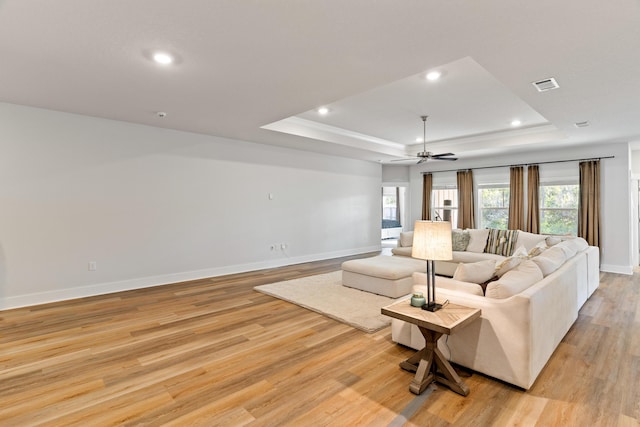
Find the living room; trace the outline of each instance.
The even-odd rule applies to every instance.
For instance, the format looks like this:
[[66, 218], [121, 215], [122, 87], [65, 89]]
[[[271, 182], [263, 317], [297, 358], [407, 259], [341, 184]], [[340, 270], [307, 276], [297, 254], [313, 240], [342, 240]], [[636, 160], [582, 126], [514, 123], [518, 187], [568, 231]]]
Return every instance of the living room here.
[[[335, 269], [339, 260], [380, 252], [380, 188], [383, 183], [407, 187], [410, 224], [421, 216], [422, 173], [559, 161], [601, 157], [602, 188], [601, 269], [608, 281], [636, 287], [634, 270], [638, 264], [638, 179], [640, 175], [640, 129], [629, 129], [640, 108], [634, 83], [639, 61], [624, 62], [617, 81], [582, 97], [605, 107], [564, 114], [562, 94], [571, 89], [571, 61], [561, 61], [562, 69], [536, 68], [514, 77], [507, 68], [507, 57], [518, 58], [519, 48], [492, 33], [483, 43], [470, 35], [451, 39], [449, 46], [428, 48], [415, 41], [404, 45], [413, 31], [417, 40], [432, 40], [437, 30], [410, 30], [427, 18], [435, 29], [438, 20], [427, 13], [433, 4], [400, 8], [362, 4], [348, 7], [354, 21], [382, 22], [388, 13], [398, 18], [387, 33], [360, 22], [355, 30], [340, 29], [317, 51], [305, 53], [315, 43], [311, 29], [330, 29], [341, 20], [340, 5], [309, 5], [307, 11], [243, 4], [206, 12], [199, 21], [196, 12], [174, 15], [157, 11], [159, 23], [196, 21], [209, 40], [220, 39], [212, 28], [237, 36], [216, 57], [237, 59], [241, 73], [204, 66], [185, 48], [169, 73], [153, 64], [145, 50], [171, 40], [126, 37], [130, 30], [121, 13], [145, 29], [146, 11], [156, 6], [146, 2], [127, 11], [109, 6], [103, 22], [96, 4], [83, 10], [91, 19], [75, 15], [72, 32], [60, 27], [72, 7], [0, 1], [0, 44], [6, 54], [0, 96], [0, 281], [0, 321], [7, 332], [21, 324], [21, 314], [35, 325], [48, 325], [38, 304], [62, 302], [125, 291], [159, 293], [162, 285], [232, 276], [235, 284], [247, 273], [254, 285], [281, 267], [277, 281], [301, 274], [297, 266], [312, 263], [318, 269]], [[413, 139], [400, 149], [378, 143], [332, 141], [265, 130], [263, 126], [343, 100], [375, 88], [469, 56], [471, 43], [477, 49], [471, 55], [518, 97], [530, 100], [533, 107], [557, 119], [557, 126], [570, 133], [576, 120], [592, 120], [584, 145], [575, 134], [542, 143], [521, 140], [475, 153], [460, 136], [449, 141], [459, 158], [456, 162], [391, 162], [420, 152], [422, 145]], [[367, 389], [341, 395], [350, 402], [374, 401], [385, 391], [368, 382], [392, 377], [394, 408], [409, 405], [405, 381], [394, 368], [406, 351], [390, 344], [387, 332], [366, 335], [253, 293], [249, 282], [238, 285], [244, 293], [220, 298], [231, 312], [239, 300], [255, 302], [267, 317], [285, 313], [297, 327], [312, 322], [316, 341], [339, 342], [335, 346], [367, 361], [354, 372], [341, 371], [331, 381], [347, 385], [361, 375]], [[477, 375], [472, 384], [497, 396], [519, 396], [534, 407], [550, 396], [530, 395]], [[479, 12], [454, 3], [441, 12], [447, 16], [465, 16], [477, 31], [499, 22], [503, 5], [493, 1], [488, 23], [475, 22]], [[521, 88], [554, 72], [561, 85], [553, 101], [541, 101]], [[448, 405], [476, 405], [487, 400], [457, 400], [443, 394], [427, 411], [453, 423]], [[629, 2], [614, 16], [627, 17], [608, 41], [629, 37], [638, 6]], [[573, 60], [592, 56], [583, 52], [598, 35], [593, 33], [586, 42], [565, 41], [557, 56], [573, 54]], [[15, 368], [10, 375], [32, 374], [48, 363], [49, 354], [24, 353], [29, 367]], [[411, 134], [422, 132], [419, 114], [433, 114], [428, 125], [439, 131], [436, 111], [405, 111]], [[288, 24], [285, 35], [264, 22], [261, 13], [273, 13], [279, 26], [303, 18], [307, 27]], [[247, 40], [238, 33], [239, 21], [228, 16], [246, 16], [257, 27]], [[553, 21], [555, 29], [582, 4], [571, 1]], [[500, 28], [519, 34], [516, 28], [529, 18], [513, 9], [514, 21]], [[346, 338], [361, 346], [375, 347], [377, 359], [361, 350], [347, 350]], [[332, 348], [322, 348], [336, 372], [343, 366]], [[262, 69], [273, 69], [271, 79], [254, 85]], [[554, 384], [549, 370], [540, 383], [549, 390]], [[211, 47], [198, 37], [193, 42], [202, 53]], [[259, 44], [261, 30], [274, 36], [270, 43]], [[552, 40], [565, 32], [556, 29], [545, 36]], [[599, 297], [594, 301], [610, 306], [617, 302]], [[610, 44], [612, 56], [626, 43]], [[518, 39], [533, 47], [536, 37]], [[638, 413], [627, 410], [625, 417], [640, 419]], [[603, 15], [595, 5], [588, 17]], [[108, 30], [95, 30], [94, 23], [102, 22]], [[249, 52], [244, 55], [223, 56], [225, 52]], [[372, 71], [384, 56], [384, 68]], [[206, 83], [215, 74], [222, 83]], [[251, 315], [249, 303], [239, 313]], [[552, 359], [552, 368], [563, 364], [560, 359]], [[46, 405], [30, 412], [46, 413]], [[611, 118], [619, 108], [627, 113]], [[107, 63], [106, 56], [123, 62]], [[548, 53], [531, 52], [538, 59]], [[434, 142], [447, 147], [447, 139]], [[367, 380], [367, 369], [376, 373]]]

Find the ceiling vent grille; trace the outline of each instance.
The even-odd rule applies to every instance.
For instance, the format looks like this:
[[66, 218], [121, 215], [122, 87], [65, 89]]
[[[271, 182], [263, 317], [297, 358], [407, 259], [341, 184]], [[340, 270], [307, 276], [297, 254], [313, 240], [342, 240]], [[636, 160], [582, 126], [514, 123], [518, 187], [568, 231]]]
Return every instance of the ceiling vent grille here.
[[548, 78], [546, 79], [540, 80], [532, 83], [536, 88], [539, 92], [542, 92], [559, 88], [558, 84], [554, 78]]

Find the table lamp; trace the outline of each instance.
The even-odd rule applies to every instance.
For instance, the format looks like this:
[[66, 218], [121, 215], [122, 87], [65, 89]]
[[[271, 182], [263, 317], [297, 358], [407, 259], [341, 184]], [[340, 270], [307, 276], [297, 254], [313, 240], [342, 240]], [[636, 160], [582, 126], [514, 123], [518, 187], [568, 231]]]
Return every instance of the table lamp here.
[[443, 307], [436, 303], [435, 290], [435, 260], [452, 260], [452, 246], [451, 223], [447, 221], [416, 221], [414, 227], [412, 257], [426, 260], [427, 288], [427, 300], [422, 309], [430, 311], [435, 311]]

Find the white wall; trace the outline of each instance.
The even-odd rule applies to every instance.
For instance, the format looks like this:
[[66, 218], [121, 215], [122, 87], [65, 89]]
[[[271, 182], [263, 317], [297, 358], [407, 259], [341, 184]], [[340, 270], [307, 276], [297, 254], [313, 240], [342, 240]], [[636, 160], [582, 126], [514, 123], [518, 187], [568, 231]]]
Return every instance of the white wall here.
[[[366, 252], [380, 249], [380, 207], [381, 165], [288, 149], [0, 103], [0, 309], [57, 300]], [[97, 263], [97, 271], [87, 271], [90, 260]]]
[[403, 190], [400, 193], [401, 218], [402, 230], [413, 229], [413, 222], [410, 223], [411, 199], [409, 196], [410, 176], [410, 170], [408, 166], [400, 165], [382, 165], [382, 185], [386, 187], [399, 187]]
[[[630, 191], [630, 158], [629, 145], [625, 143], [606, 143], [571, 149], [561, 149], [552, 151], [519, 153], [515, 155], [493, 156], [468, 160], [460, 160], [454, 163], [446, 162], [433, 162], [411, 168], [411, 176], [412, 222], [420, 218], [422, 194], [422, 172], [431, 171], [529, 163], [611, 156], [616, 158], [601, 160], [601, 201], [602, 219], [601, 270], [632, 275], [633, 267], [633, 245]], [[566, 167], [571, 167], [569, 163]]]

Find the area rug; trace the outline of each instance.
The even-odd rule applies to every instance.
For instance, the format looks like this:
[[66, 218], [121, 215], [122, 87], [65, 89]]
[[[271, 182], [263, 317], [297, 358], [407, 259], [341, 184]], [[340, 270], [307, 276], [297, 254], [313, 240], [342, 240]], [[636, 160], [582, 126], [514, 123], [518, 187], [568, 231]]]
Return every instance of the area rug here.
[[253, 287], [254, 290], [295, 304], [319, 313], [369, 333], [375, 332], [389, 326], [392, 319], [381, 314], [381, 308], [396, 301], [395, 299], [343, 286], [341, 270], [329, 273], [322, 274]]

